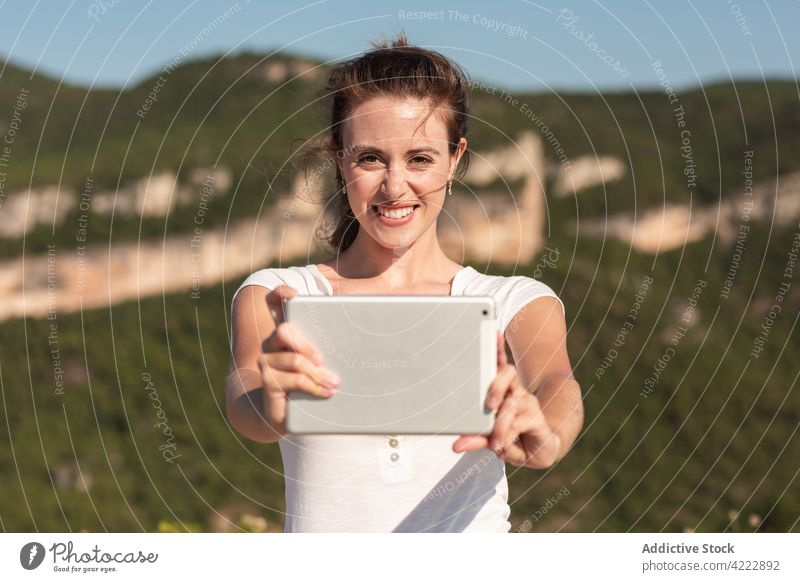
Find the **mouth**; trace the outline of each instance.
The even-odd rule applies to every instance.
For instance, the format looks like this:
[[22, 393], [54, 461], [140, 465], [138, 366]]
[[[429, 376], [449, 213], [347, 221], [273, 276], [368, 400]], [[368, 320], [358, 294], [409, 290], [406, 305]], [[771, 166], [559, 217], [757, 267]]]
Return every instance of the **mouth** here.
[[416, 209], [421, 205], [417, 204], [409, 205], [404, 205], [393, 206], [377, 205], [372, 206], [373, 211], [382, 223], [390, 225], [397, 225], [404, 224], [410, 221], [416, 213]]

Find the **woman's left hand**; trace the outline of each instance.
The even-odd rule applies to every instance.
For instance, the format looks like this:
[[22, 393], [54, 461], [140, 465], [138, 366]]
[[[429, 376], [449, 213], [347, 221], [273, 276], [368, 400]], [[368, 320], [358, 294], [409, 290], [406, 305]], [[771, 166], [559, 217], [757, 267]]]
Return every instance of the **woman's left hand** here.
[[491, 435], [461, 435], [453, 445], [454, 452], [464, 452], [488, 448], [492, 450], [501, 458], [514, 465], [535, 468], [546, 468], [552, 465], [558, 458], [561, 443], [560, 438], [551, 428], [543, 412], [538, 399], [525, 388], [518, 377], [516, 367], [508, 362], [503, 335], [498, 330], [497, 334], [498, 348], [498, 373], [490, 387], [486, 402], [488, 408], [496, 411], [494, 427]]

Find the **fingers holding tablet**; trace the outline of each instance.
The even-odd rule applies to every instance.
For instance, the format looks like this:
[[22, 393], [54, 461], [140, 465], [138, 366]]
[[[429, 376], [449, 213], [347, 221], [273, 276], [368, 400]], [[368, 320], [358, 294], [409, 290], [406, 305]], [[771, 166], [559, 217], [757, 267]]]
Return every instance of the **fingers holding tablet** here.
[[465, 452], [488, 448], [503, 458], [508, 448], [518, 437], [518, 419], [520, 415], [521, 402], [528, 394], [521, 382], [514, 364], [509, 363], [503, 334], [498, 330], [496, 335], [497, 345], [497, 374], [490, 385], [485, 402], [487, 408], [495, 412], [495, 419], [491, 435], [461, 435], [453, 444], [453, 452]]
[[502, 364], [498, 364], [498, 370], [497, 375], [490, 385], [486, 400], [486, 407], [492, 410], [496, 410], [500, 406], [508, 391], [513, 380], [516, 376], [516, 366], [506, 363]]
[[284, 371], [306, 374], [318, 384], [327, 388], [335, 388], [339, 382], [339, 378], [336, 374], [321, 367], [324, 362], [323, 356], [313, 344], [289, 322], [283, 322], [277, 326], [274, 332], [266, 342], [267, 349], [265, 354], [271, 366]]
[[259, 359], [258, 363], [265, 395], [264, 403], [267, 421], [282, 435], [287, 433], [286, 426], [287, 394], [292, 391], [302, 391], [317, 397], [328, 398], [336, 392], [330, 387], [335, 385], [327, 372], [317, 366], [304, 355], [291, 351], [280, 351], [278, 352], [266, 352]]
[[328, 398], [334, 394], [339, 381], [337, 376], [321, 367], [323, 359], [321, 354], [302, 333], [285, 320], [285, 301], [297, 296], [297, 291], [286, 285], [281, 285], [267, 295], [266, 301], [276, 326], [272, 333], [264, 343], [263, 352], [258, 360], [265, 395], [264, 405], [267, 421], [281, 434], [287, 434], [286, 425], [287, 393], [293, 391], [302, 391], [317, 397]]
[[282, 351], [290, 351], [302, 354], [317, 365], [321, 365], [324, 361], [322, 355], [316, 347], [294, 326], [288, 322], [282, 322], [277, 325], [272, 335], [267, 339], [265, 351], [275, 352]]
[[[329, 392], [335, 389], [339, 380], [337, 375], [318, 366], [303, 354], [291, 351], [283, 351], [285, 352], [265, 353], [264, 357], [270, 369], [290, 374], [306, 376], [312, 382], [313, 386], [303, 380], [302, 384], [309, 387], [306, 391], [318, 396], [327, 396]], [[296, 389], [291, 386], [286, 386], [284, 390]]]
[[513, 426], [520, 408], [521, 400], [528, 393], [520, 383], [516, 374], [516, 369], [510, 365], [506, 365], [500, 372], [507, 375], [511, 369], [511, 378], [501, 404], [497, 411], [494, 429], [489, 440], [489, 447], [498, 455], [511, 444], [518, 434], [513, 434]]

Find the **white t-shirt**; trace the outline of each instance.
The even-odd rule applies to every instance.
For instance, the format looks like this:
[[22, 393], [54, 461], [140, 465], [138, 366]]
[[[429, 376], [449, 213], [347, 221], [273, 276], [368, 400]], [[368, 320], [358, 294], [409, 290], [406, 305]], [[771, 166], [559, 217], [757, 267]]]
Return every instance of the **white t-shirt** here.
[[[451, 451], [457, 435], [310, 435], [288, 435], [278, 441], [284, 465], [286, 510], [284, 532], [508, 532], [510, 528], [507, 481], [504, 462], [488, 449], [463, 453]], [[543, 296], [556, 297], [564, 310], [563, 302], [549, 286], [535, 279], [520, 275], [507, 277], [486, 275], [468, 266], [457, 273], [451, 284], [451, 296], [489, 295], [495, 298], [498, 329], [503, 332], [516, 312], [529, 302]], [[234, 295], [245, 286], [258, 285], [272, 289], [284, 283], [296, 289], [299, 295], [333, 295], [333, 290], [327, 278], [313, 265], [262, 269], [246, 278]]]

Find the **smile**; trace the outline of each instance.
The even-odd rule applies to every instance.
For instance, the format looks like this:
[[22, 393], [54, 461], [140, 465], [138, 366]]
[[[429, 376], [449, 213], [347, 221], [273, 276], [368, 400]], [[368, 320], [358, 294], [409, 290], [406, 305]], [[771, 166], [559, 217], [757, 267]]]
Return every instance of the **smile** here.
[[411, 206], [406, 206], [399, 208], [389, 208], [374, 206], [373, 208], [380, 221], [389, 225], [400, 225], [409, 222], [413, 217], [419, 205], [415, 205]]

